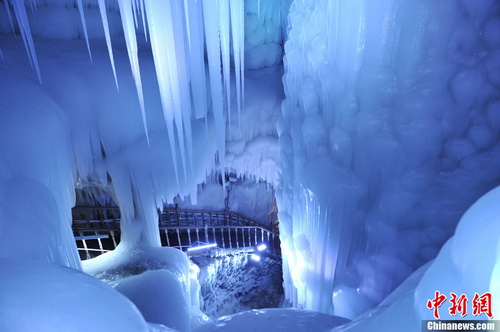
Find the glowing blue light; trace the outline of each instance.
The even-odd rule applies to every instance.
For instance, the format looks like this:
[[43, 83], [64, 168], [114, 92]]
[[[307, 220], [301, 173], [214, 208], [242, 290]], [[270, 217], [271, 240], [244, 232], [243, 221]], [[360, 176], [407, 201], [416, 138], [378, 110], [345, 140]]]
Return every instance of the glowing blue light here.
[[217, 243], [211, 243], [213, 244], [209, 244], [193, 247], [188, 248], [187, 251], [193, 251], [206, 249], [216, 247], [217, 245]]
[[257, 250], [259, 251], [263, 251], [263, 250], [267, 249], [267, 248], [266, 244], [261, 244], [257, 246]]
[[251, 256], [251, 260], [252, 259], [258, 262], [261, 260], [261, 257], [255, 254], [252, 254]]

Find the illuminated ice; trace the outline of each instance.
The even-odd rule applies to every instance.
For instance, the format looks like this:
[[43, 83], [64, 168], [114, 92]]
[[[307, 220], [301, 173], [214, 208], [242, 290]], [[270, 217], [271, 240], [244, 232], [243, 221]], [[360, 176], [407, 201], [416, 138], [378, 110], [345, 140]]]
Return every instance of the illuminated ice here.
[[[492, 226], [471, 227], [467, 213], [450, 242], [459, 219], [473, 202], [500, 183], [499, 105], [500, 69], [499, 1], [329, 0], [225, 0], [119, 1], [89, 0], [4, 0], [0, 10], [0, 239], [0, 257], [48, 262], [79, 269], [80, 264], [71, 232], [71, 208], [75, 203], [75, 189], [94, 188], [104, 191], [118, 204], [121, 213], [122, 241], [117, 251], [134, 252], [160, 247], [157, 212], [176, 197], [184, 199], [182, 206], [225, 209], [254, 214], [258, 220], [276, 226], [268, 211], [276, 211], [273, 200], [263, 201], [277, 191], [286, 298], [292, 306], [353, 318], [372, 307], [373, 319], [362, 328], [387, 325], [391, 314], [419, 321], [422, 307], [435, 286], [447, 291], [462, 283], [470, 286], [463, 291], [498, 292], [499, 263], [494, 255], [489, 259], [476, 259], [479, 248], [457, 257], [459, 243], [480, 237], [493, 254], [499, 250]], [[184, 300], [195, 304], [198, 299], [193, 294], [199, 287], [184, 266], [185, 288], [193, 291]], [[202, 324], [203, 316], [194, 306], [182, 312], [184, 327], [190, 310], [191, 324]], [[485, 271], [474, 281], [468, 267]], [[226, 173], [242, 182], [219, 181]], [[426, 272], [419, 267], [436, 258]], [[443, 271], [449, 283], [435, 276]], [[401, 282], [404, 286], [387, 298]], [[412, 307], [409, 317], [401, 312]]]
[[461, 216], [472, 203], [499, 183], [500, 149], [498, 138], [498, 72], [494, 67], [498, 62], [497, 50], [498, 39], [492, 32], [499, 19], [491, 10], [498, 10], [498, 4], [488, 1], [480, 4], [468, 0], [453, 2], [391, 1], [325, 1], [306, 0], [292, 2], [289, 14], [289, 31], [284, 60], [285, 74], [283, 79], [286, 98], [282, 105], [283, 119], [279, 122], [281, 159], [281, 182], [277, 191], [286, 296], [294, 306], [353, 318], [379, 303], [415, 270], [435, 257], [447, 239], [452, 235]]

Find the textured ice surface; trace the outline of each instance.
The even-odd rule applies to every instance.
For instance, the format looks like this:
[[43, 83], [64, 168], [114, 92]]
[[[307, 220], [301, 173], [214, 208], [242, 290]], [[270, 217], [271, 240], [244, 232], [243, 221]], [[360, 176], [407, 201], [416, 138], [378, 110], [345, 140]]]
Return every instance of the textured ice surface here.
[[200, 274], [201, 294], [203, 298], [202, 310], [211, 318], [217, 318], [247, 310], [265, 308], [275, 308], [280, 306], [283, 300], [282, 275], [281, 263], [276, 256], [263, 257], [258, 263], [251, 260], [248, 252], [236, 252], [232, 254], [228, 254], [217, 257], [198, 257], [192, 258], [200, 268]]
[[369, 310], [349, 323], [334, 329], [332, 331], [339, 332], [343, 331], [356, 332], [371, 331], [369, 332], [388, 331], [401, 331], [416, 332], [421, 330], [421, 321], [415, 309], [415, 290], [426, 271], [428, 270], [433, 261], [431, 261], [414, 272], [376, 307]]
[[256, 182], [251, 179], [240, 179], [227, 185], [226, 190], [222, 190], [222, 186], [219, 182], [220, 176], [209, 176], [203, 184], [198, 186], [196, 205], [192, 204], [190, 199], [183, 200], [178, 197], [174, 198], [174, 203], [178, 204], [179, 208], [209, 210], [217, 210], [221, 211], [226, 209], [226, 201], [229, 211], [240, 213], [269, 227], [276, 217], [272, 212], [276, 205], [273, 188], [267, 183], [263, 181]]
[[[236, 211], [262, 222], [269, 222], [269, 213], [274, 204], [269, 196], [272, 191], [271, 187], [276, 185], [278, 180], [278, 169], [280, 162], [278, 135], [275, 123], [280, 118], [280, 107], [283, 96], [283, 89], [281, 83], [282, 69], [278, 67], [251, 71], [246, 74], [246, 100], [241, 112], [239, 122], [237, 116], [232, 118], [226, 139], [226, 169], [233, 176], [237, 177], [238, 181], [225, 190], [221, 190], [219, 183], [219, 176], [211, 173], [198, 188], [196, 196], [186, 197], [180, 196], [181, 200], [175, 200], [182, 207], [191, 207], [201, 209], [217, 209], [221, 210], [225, 209], [224, 199], [229, 189], [229, 210]], [[233, 109], [237, 108], [233, 104]]]
[[200, 310], [200, 287], [197, 275], [192, 273], [191, 269], [197, 266], [189, 261], [187, 255], [178, 249], [170, 248], [142, 247], [138, 249], [130, 249], [120, 244], [116, 250], [82, 262], [84, 272], [96, 277], [125, 295], [135, 304], [148, 322], [159, 324], [181, 331], [188, 331], [208, 321], [208, 317]]
[[[421, 320], [434, 320], [433, 311], [426, 307], [427, 300], [434, 298], [436, 289], [447, 297], [447, 302], [440, 307], [439, 314], [442, 320], [457, 320], [470, 319], [471, 311], [464, 318], [459, 315], [453, 316], [448, 313], [450, 292], [467, 295], [471, 307], [474, 293], [483, 294], [490, 291], [493, 295], [492, 311], [494, 314], [500, 310], [500, 304], [497, 298], [499, 274], [500, 220], [499, 213], [500, 187], [497, 187], [482, 197], [469, 208], [460, 220], [455, 233], [444, 245], [435, 260], [428, 263], [415, 272], [377, 307], [356, 319], [351, 323], [334, 330], [339, 331], [359, 332], [364, 331], [403, 331], [415, 332], [420, 331]], [[484, 314], [473, 319], [486, 319]]]
[[142, 247], [139, 249], [129, 249], [120, 244], [115, 250], [104, 254], [92, 259], [82, 262], [83, 270], [87, 273], [114, 287], [122, 280], [129, 277], [140, 274], [146, 271], [151, 270], [166, 269], [175, 274], [181, 283], [187, 300], [190, 304], [190, 295], [189, 261], [186, 254], [177, 249], [166, 247], [161, 248], [153, 247]]
[[498, 21], [499, 3], [491, 1], [478, 2], [468, 0], [448, 2], [396, 1], [305, 1], [292, 2], [289, 17], [289, 35], [285, 47], [285, 69], [284, 84], [286, 99], [282, 105], [283, 119], [279, 122], [282, 181], [277, 193], [287, 296], [296, 306], [354, 317], [365, 309], [378, 303], [413, 271], [434, 257], [453, 232], [460, 217], [477, 198], [500, 183], [500, 145], [498, 133], [497, 109], [499, 84], [495, 67], [498, 62], [497, 39], [491, 31]]
[[[464, 294], [472, 301], [475, 292], [482, 294], [490, 291], [493, 295], [493, 306], [492, 311], [496, 313], [500, 312], [500, 307], [498, 299], [498, 284], [500, 280], [498, 270], [500, 259], [499, 251], [500, 245], [500, 187], [497, 187], [482, 197], [469, 208], [460, 220], [453, 237], [446, 243], [433, 263], [423, 277], [416, 290], [415, 297], [415, 309], [422, 319], [432, 319], [432, 311], [427, 309], [421, 304], [433, 298], [434, 291], [438, 290], [449, 297], [449, 293]], [[441, 319], [465, 319], [466, 317], [451, 316], [447, 310], [440, 310]]]
[[288, 10], [291, 0], [269, 0], [265, 1], [259, 0], [246, 0], [245, 3], [246, 16], [245, 21], [245, 67], [248, 69], [256, 69], [273, 66], [281, 63], [283, 54], [283, 43], [285, 39], [286, 21]]

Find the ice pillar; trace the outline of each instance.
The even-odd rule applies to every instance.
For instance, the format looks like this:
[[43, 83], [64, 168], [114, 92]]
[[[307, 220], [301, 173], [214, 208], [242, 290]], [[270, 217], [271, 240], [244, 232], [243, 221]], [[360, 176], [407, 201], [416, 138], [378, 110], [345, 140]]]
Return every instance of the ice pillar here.
[[491, 165], [499, 165], [498, 121], [492, 110], [499, 110], [495, 99], [500, 85], [496, 76], [488, 71], [497, 62], [494, 51], [499, 45], [492, 31], [496, 21], [491, 11], [495, 5], [491, 0], [478, 7], [472, 1], [436, 2], [409, 0], [303, 0], [292, 2], [289, 14], [289, 30], [284, 59], [285, 73], [283, 80], [286, 98], [282, 105], [283, 118], [279, 125], [281, 153], [281, 184], [277, 191], [286, 296], [296, 306], [353, 318], [363, 310], [378, 303], [413, 271], [436, 255], [439, 249], [452, 233], [461, 215], [471, 203], [498, 183], [499, 175]]

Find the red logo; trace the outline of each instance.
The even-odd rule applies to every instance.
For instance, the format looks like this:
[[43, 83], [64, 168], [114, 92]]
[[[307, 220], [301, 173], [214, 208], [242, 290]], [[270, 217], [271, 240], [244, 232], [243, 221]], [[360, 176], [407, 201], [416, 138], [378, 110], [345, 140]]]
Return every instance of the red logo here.
[[[472, 303], [472, 315], [477, 316], [484, 314], [490, 318], [493, 318], [492, 309], [492, 294], [488, 292], [481, 295], [475, 293]], [[467, 307], [468, 299], [465, 293], [459, 296], [451, 291], [450, 295], [451, 297], [449, 301], [451, 305], [448, 310], [450, 315], [455, 316], [459, 313], [463, 317], [467, 315]], [[440, 319], [439, 311], [439, 307], [446, 301], [447, 297], [438, 291], [435, 291], [435, 295], [433, 299], [429, 299], [426, 305], [428, 309], [433, 309], [433, 314], [436, 319]]]
[[433, 314], [436, 319], [438, 319], [440, 318], [438, 308], [445, 302], [446, 298], [446, 296], [442, 294], [441, 295], [439, 291], [437, 291], [436, 290], [434, 299], [430, 300], [427, 301], [427, 308], [432, 309], [434, 309], [434, 313]]
[[486, 314], [489, 318], [493, 317], [491, 306], [492, 302], [492, 297], [491, 293], [486, 293], [480, 296], [479, 295], [478, 293], [475, 293], [472, 303], [473, 305], [473, 310], [472, 314], [476, 316], [481, 315], [482, 313]]
[[456, 316], [457, 312], [461, 313], [462, 318], [463, 317], [467, 315], [467, 304], [468, 300], [466, 294], [462, 294], [457, 300], [457, 296], [455, 293], [451, 292], [450, 294], [452, 298], [449, 300], [452, 304], [449, 310], [450, 315]]

